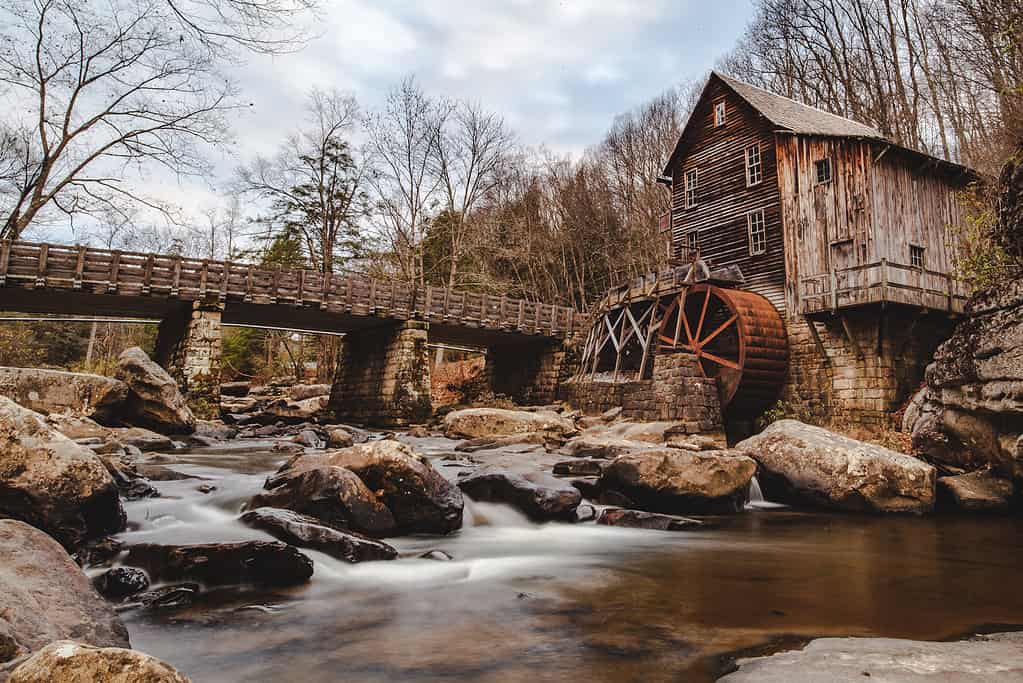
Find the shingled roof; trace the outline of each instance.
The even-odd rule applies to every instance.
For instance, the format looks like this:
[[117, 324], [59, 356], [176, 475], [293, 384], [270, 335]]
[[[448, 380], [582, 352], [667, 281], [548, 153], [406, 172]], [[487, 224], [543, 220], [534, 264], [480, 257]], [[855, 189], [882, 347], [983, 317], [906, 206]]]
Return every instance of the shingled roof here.
[[775, 125], [794, 133], [810, 135], [869, 138], [885, 140], [884, 136], [875, 128], [827, 112], [801, 103], [714, 71], [712, 73]]

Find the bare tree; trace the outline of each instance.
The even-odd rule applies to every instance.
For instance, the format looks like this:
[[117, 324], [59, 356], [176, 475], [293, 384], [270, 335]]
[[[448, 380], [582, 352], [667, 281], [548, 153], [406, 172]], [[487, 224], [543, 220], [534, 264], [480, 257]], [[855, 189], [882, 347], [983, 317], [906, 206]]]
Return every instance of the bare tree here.
[[237, 176], [239, 191], [267, 200], [269, 212], [262, 220], [270, 229], [267, 235], [272, 238], [281, 230], [292, 231], [301, 237], [309, 262], [323, 273], [333, 272], [337, 265], [360, 254], [365, 244], [361, 222], [368, 212], [368, 196], [366, 190], [366, 165], [354, 157], [346, 137], [357, 120], [358, 108], [355, 98], [335, 91], [329, 92], [313, 90], [308, 97], [306, 126], [289, 136], [273, 158], [257, 158], [252, 164], [239, 168]]
[[178, 31], [171, 30], [170, 10], [161, 0], [118, 1], [103, 5], [62, 0], [13, 0], [0, 9], [6, 47], [0, 54], [0, 83], [8, 86], [19, 100], [20, 126], [33, 132], [25, 144], [20, 186], [15, 188], [13, 201], [2, 218], [2, 236], [15, 239], [32, 223], [54, 209], [72, 215], [113, 209], [138, 202], [156, 209], [163, 208], [146, 198], [125, 179], [129, 169], [157, 165], [177, 174], [201, 173], [207, 169], [200, 148], [226, 140], [225, 111], [238, 107], [231, 84], [217, 73], [213, 60]]
[[376, 169], [371, 178], [379, 223], [405, 281], [425, 286], [425, 272], [423, 260], [423, 244], [429, 224], [429, 212], [436, 204], [442, 181], [435, 164], [444, 124], [451, 111], [451, 104], [436, 101], [425, 94], [413, 77], [409, 77], [389, 93], [383, 110], [367, 120], [368, 149]]
[[236, 49], [263, 54], [278, 54], [292, 52], [302, 47], [310, 37], [310, 33], [297, 25], [300, 19], [319, 6], [317, 0], [164, 0], [181, 31], [188, 35], [212, 53], [230, 57]]

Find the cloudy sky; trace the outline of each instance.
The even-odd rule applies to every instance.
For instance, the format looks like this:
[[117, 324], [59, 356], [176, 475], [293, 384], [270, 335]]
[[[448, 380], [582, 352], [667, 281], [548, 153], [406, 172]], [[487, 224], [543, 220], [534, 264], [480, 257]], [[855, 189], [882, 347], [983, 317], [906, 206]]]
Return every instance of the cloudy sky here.
[[[234, 72], [246, 99], [254, 104], [245, 117], [236, 121], [237, 158], [223, 157], [217, 165], [225, 172], [256, 153], [269, 153], [291, 128], [299, 123], [304, 96], [313, 86], [351, 91], [365, 108], [379, 107], [389, 89], [411, 72], [430, 94], [471, 99], [502, 115], [525, 145], [546, 145], [559, 153], [576, 154], [598, 141], [616, 114], [629, 110], [684, 79], [702, 76], [734, 43], [751, 16], [750, 0], [508, 0], [480, 3], [451, 0], [325, 0], [315, 28], [318, 37], [298, 53], [274, 57], [251, 57]], [[169, 195], [200, 193], [199, 188], [166, 187]]]

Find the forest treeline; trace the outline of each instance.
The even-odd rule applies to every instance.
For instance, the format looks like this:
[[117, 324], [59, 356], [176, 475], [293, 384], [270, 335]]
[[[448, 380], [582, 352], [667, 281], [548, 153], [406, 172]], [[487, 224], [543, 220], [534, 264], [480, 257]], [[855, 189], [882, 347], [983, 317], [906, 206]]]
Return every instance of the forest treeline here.
[[[115, 0], [102, 6], [50, 0], [1, 0], [8, 49], [0, 51], [0, 86], [25, 99], [26, 110], [0, 116], [0, 222], [3, 237], [31, 236], [56, 221], [87, 226], [85, 240], [108, 247], [182, 253], [328, 271], [355, 270], [414, 283], [451, 286], [587, 308], [611, 284], [663, 266], [669, 251], [657, 219], [669, 208], [668, 190], [657, 181], [706, 76], [669, 85], [662, 94], [617, 117], [600, 140], [574, 160], [522, 144], [500, 114], [477, 102], [455, 100], [427, 91], [412, 75], [392, 87], [382, 107], [367, 110], [350, 94], [318, 89], [309, 93], [297, 125], [281, 139], [274, 153], [241, 161], [225, 186], [224, 205], [187, 221], [153, 222], [154, 214], [173, 219], [174, 210], [151, 200], [115, 173], [145, 166], [196, 176], [208, 172], [204, 150], [230, 144], [230, 117], [246, 104], [232, 84], [221, 77], [220, 64], [246, 51], [299, 50], [304, 36], [289, 30], [293, 14], [309, 6], [268, 0], [231, 1], [216, 16], [200, 12], [206, 0], [191, 0], [195, 15], [166, 0]], [[744, 80], [823, 109], [873, 125], [900, 144], [966, 164], [993, 178], [1014, 149], [1023, 131], [1023, 14], [1019, 0], [756, 0], [754, 20], [716, 67]], [[973, 197], [972, 257], [986, 267], [996, 246], [986, 234], [994, 206], [982, 192]], [[238, 357], [263, 355], [243, 346]]]

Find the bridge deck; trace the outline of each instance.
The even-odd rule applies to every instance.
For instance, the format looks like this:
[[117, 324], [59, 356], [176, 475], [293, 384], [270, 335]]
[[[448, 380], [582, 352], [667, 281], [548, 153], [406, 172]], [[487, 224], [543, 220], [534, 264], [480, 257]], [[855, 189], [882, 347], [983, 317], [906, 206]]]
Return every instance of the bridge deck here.
[[471, 338], [476, 329], [481, 340], [494, 334], [560, 338], [572, 335], [583, 326], [582, 316], [571, 308], [429, 286], [420, 289], [395, 281], [345, 274], [327, 274], [306, 270], [272, 270], [241, 263], [20, 241], [0, 241], [0, 309], [79, 313], [84, 306], [119, 313], [153, 313], [174, 301], [218, 300], [230, 304], [224, 318], [237, 317], [239, 322], [301, 322], [313, 329], [333, 329], [342, 318], [353, 327], [363, 327], [375, 320], [423, 320], [437, 325], [452, 337]]

